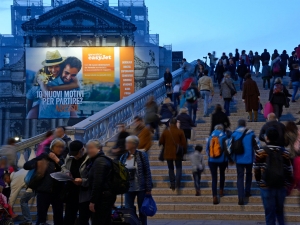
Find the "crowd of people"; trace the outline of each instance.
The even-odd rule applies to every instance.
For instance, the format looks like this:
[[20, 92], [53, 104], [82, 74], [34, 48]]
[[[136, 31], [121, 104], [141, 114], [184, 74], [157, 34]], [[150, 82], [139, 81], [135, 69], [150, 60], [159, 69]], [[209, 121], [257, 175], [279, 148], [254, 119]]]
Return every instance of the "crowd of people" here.
[[[273, 225], [277, 217], [279, 224], [284, 224], [284, 200], [294, 187], [300, 189], [300, 140], [300, 132], [296, 123], [289, 121], [285, 125], [279, 122], [283, 108], [289, 106], [289, 96], [295, 103], [300, 81], [299, 63], [300, 45], [289, 58], [285, 50], [280, 56], [276, 49], [272, 56], [266, 50], [260, 55], [251, 51], [247, 55], [244, 49], [240, 55], [238, 50], [227, 57], [224, 52], [218, 61], [214, 52], [207, 54], [211, 61], [209, 70], [199, 59], [195, 67], [184, 59], [182, 66], [184, 73], [181, 81], [174, 83], [170, 69], [165, 72], [166, 99], [159, 105], [153, 96], [145, 103], [145, 117], [135, 116], [133, 125], [134, 129], [129, 133], [126, 129], [126, 124], [121, 123], [117, 125], [118, 134], [115, 146], [105, 153], [99, 140], [94, 139], [84, 143], [78, 140], [73, 140], [65, 134], [65, 127], [59, 127], [54, 131], [47, 132], [45, 138], [38, 146], [35, 153], [31, 154], [20, 170], [17, 164], [16, 141], [10, 138], [7, 144], [0, 149], [0, 203], [7, 211], [9, 217], [13, 218], [17, 216], [13, 211], [14, 204], [23, 187], [27, 190], [21, 194], [20, 202], [23, 218], [22, 225], [32, 225], [32, 219], [28, 202], [35, 197], [37, 206], [37, 225], [47, 225], [48, 209], [52, 205], [54, 225], [72, 225], [76, 224], [87, 225], [91, 221], [93, 225], [109, 225], [112, 221], [112, 209], [122, 186], [114, 185], [115, 176], [114, 169], [116, 165], [125, 165], [128, 172], [128, 188], [124, 191], [125, 201], [125, 209], [129, 209], [136, 214], [135, 200], [137, 199], [138, 218], [142, 225], [147, 225], [147, 216], [141, 209], [145, 198], [151, 195], [153, 185], [148, 155], [154, 139], [162, 148], [158, 159], [167, 162], [169, 174], [170, 189], [181, 194], [182, 184], [182, 161], [188, 159], [186, 155], [190, 156], [196, 196], [201, 196], [201, 175], [206, 167], [202, 152], [206, 151], [212, 182], [212, 203], [219, 204], [225, 193], [225, 172], [229, 165], [236, 165], [237, 175], [238, 205], [245, 205], [245, 199], [251, 197], [252, 171], [259, 186], [266, 216], [266, 222]], [[247, 121], [241, 118], [236, 129], [231, 132], [230, 113], [230, 104], [234, 104], [234, 97], [238, 91], [234, 84], [238, 79], [249, 122], [257, 122], [260, 105], [260, 89], [252, 77], [261, 75], [264, 80], [264, 88], [268, 82], [269, 100], [275, 111], [270, 113], [257, 138], [253, 130], [247, 128]], [[210, 132], [206, 146], [198, 145], [194, 147], [189, 143], [196, 139], [192, 128], [198, 126], [197, 113], [200, 102], [203, 98], [203, 117], [210, 117], [209, 106], [215, 93], [214, 83], [218, 84], [220, 91], [220, 98], [224, 99], [224, 109], [218, 104], [211, 116]], [[290, 70], [291, 83], [294, 95], [290, 95], [282, 80], [288, 66]], [[63, 182], [52, 175], [60, 171], [69, 178]], [[217, 190], [218, 168], [220, 180], [219, 194]], [[259, 70], [261, 62], [263, 66], [261, 74]], [[160, 135], [160, 126], [165, 127]], [[113, 164], [117, 160], [122, 164]], [[264, 147], [259, 140], [266, 143]]]

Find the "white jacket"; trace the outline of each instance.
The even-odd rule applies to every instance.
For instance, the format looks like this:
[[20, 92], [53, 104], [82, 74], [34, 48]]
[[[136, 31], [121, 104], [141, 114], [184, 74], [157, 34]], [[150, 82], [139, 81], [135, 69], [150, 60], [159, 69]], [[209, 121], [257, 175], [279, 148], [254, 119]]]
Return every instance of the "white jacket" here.
[[10, 177], [11, 179], [11, 192], [9, 200], [9, 204], [12, 206], [13, 206], [22, 188], [25, 188], [25, 184], [24, 179], [28, 172], [27, 170], [22, 169], [16, 172], [11, 173]]

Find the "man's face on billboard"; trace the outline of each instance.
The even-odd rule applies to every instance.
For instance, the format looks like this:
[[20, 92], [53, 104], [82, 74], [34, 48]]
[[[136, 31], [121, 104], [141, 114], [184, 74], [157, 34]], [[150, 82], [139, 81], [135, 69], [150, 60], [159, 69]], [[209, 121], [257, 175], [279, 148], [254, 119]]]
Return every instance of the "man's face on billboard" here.
[[76, 77], [77, 73], [79, 72], [77, 68], [73, 67], [70, 67], [69, 63], [68, 65], [66, 65], [63, 71], [62, 75], [62, 79], [64, 83], [70, 83], [72, 82], [74, 77]]
[[60, 65], [58, 64], [59, 65], [48, 66], [48, 70], [50, 74], [51, 74], [55, 77], [57, 77], [59, 75], [60, 71]]

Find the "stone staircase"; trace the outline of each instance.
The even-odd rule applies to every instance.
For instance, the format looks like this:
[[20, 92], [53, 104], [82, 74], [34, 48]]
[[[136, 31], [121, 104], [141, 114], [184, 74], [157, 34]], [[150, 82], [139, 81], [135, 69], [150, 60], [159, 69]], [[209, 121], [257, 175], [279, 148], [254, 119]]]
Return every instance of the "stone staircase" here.
[[[149, 155], [151, 169], [154, 187], [152, 193], [159, 209], [157, 213], [153, 218], [155, 219], [190, 220], [233, 220], [256, 221], [264, 221], [264, 210], [260, 196], [260, 192], [253, 176], [252, 191], [252, 196], [244, 206], [238, 206], [238, 201], [236, 183], [236, 170], [235, 166], [230, 166], [226, 171], [225, 191], [225, 196], [220, 199], [220, 205], [212, 205], [211, 177], [208, 165], [202, 175], [201, 184], [201, 196], [196, 197], [193, 182], [191, 166], [189, 161], [183, 162], [183, 171], [182, 184], [183, 188], [180, 195], [170, 189], [167, 166], [167, 163], [158, 161], [158, 157], [160, 150], [157, 141], [154, 141], [151, 149]], [[206, 143], [205, 139], [209, 134], [211, 117], [207, 118], [203, 117], [203, 101], [199, 106], [198, 117], [199, 121], [195, 130], [196, 140], [188, 143], [194, 145], [201, 143], [204, 147]], [[286, 218], [288, 222], [300, 222], [299, 211], [300, 213], [298, 191], [293, 190], [291, 196], [287, 197], [285, 206]], [[247, 114], [241, 98], [241, 92], [238, 92], [236, 99], [236, 104], [231, 104], [231, 114], [230, 119], [232, 131], [237, 127], [237, 121], [242, 118], [247, 119]], [[290, 108], [284, 109], [282, 122], [298, 119], [296, 112], [300, 110], [298, 103], [291, 103]], [[262, 126], [265, 122], [263, 115], [259, 115], [259, 122], [247, 123], [247, 127], [255, 131], [257, 137]], [[252, 78], [258, 83], [261, 94], [261, 101], [263, 106], [268, 101], [269, 91], [263, 90], [261, 78]], [[219, 103], [223, 106], [223, 101], [219, 96], [219, 91], [216, 86], [213, 102], [210, 108], [210, 113], [212, 112], [215, 104]], [[104, 152], [110, 150], [114, 143], [109, 141], [104, 148]], [[31, 210], [35, 220], [36, 209], [35, 202], [33, 199]], [[18, 198], [14, 208], [17, 213], [21, 212]], [[49, 221], [52, 221], [52, 209], [50, 208], [48, 213]], [[120, 204], [120, 198], [118, 197], [116, 205]], [[288, 83], [288, 77], [283, 80]], [[207, 156], [204, 157], [207, 165]], [[203, 154], [206, 154], [204, 149]]]

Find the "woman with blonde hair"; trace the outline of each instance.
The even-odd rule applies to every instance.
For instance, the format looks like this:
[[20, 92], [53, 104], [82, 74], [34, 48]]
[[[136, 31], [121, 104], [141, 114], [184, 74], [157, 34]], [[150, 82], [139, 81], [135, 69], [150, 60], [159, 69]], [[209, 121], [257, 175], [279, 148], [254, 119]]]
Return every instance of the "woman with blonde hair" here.
[[171, 99], [169, 98], [165, 98], [162, 105], [161, 106], [159, 112], [161, 121], [164, 122], [168, 127], [168, 122], [169, 120], [177, 115], [177, 111], [173, 104], [171, 103]]
[[191, 117], [188, 113], [188, 109], [186, 108], [181, 108], [179, 114], [177, 117], [177, 121], [179, 121], [180, 125], [180, 129], [184, 132], [186, 140], [189, 139], [191, 139], [191, 133], [192, 127], [196, 127], [196, 126], [193, 122]]
[[276, 78], [274, 84], [273, 88], [270, 89], [269, 98], [269, 100], [272, 104], [274, 109], [274, 113], [279, 120], [281, 116], [283, 111], [283, 106], [288, 107], [289, 105], [289, 101], [288, 97], [292, 97], [291, 96], [285, 86], [284, 86], [281, 78]]

